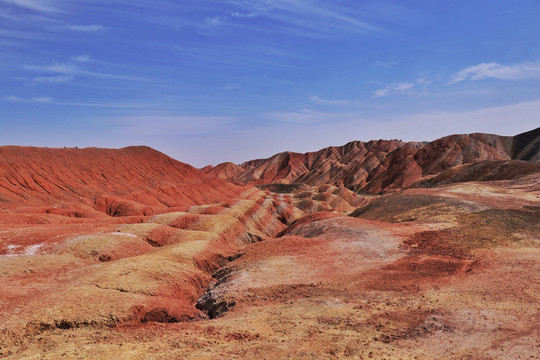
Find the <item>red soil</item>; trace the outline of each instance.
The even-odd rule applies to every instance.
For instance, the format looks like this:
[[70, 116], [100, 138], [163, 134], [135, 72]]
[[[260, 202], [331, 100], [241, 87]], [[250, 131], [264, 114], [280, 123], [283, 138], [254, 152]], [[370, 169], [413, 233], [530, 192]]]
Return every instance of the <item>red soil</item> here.
[[215, 203], [235, 198], [243, 189], [219, 179], [204, 176], [199, 170], [170, 158], [148, 147], [130, 147], [117, 150], [93, 148], [81, 149], [72, 148], [64, 149], [57, 149], [7, 146], [0, 148], [0, 206], [6, 211], [19, 209], [23, 212], [37, 212], [76, 217], [100, 217], [99, 212], [112, 216], [150, 215], [155, 212], [162, 212], [175, 207]]

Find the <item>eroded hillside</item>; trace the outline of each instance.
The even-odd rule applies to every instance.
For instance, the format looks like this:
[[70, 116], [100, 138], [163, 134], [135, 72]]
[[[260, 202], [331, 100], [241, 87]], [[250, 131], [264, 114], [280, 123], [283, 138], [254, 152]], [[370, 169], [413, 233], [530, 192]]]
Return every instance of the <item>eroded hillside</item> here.
[[203, 176], [201, 172], [191, 166], [175, 160], [155, 150], [144, 146], [123, 148], [118, 150], [94, 148], [79, 149], [75, 148], [60, 149], [10, 146], [0, 148], [0, 206], [5, 212], [44, 213], [83, 218], [91, 217], [124, 216], [143, 216], [177, 207], [182, 208], [193, 205], [212, 203], [232, 199], [244, 190], [217, 178]]
[[245, 184], [289, 183], [301, 183], [310, 185], [331, 184], [344, 186], [356, 192], [375, 194], [408, 187], [423, 177], [436, 174], [456, 166], [486, 160], [518, 160], [537, 161], [540, 147], [540, 128], [512, 137], [485, 134], [453, 135], [430, 142], [403, 142], [399, 140], [383, 140], [364, 142], [354, 141], [342, 146], [329, 147], [316, 152], [304, 153], [283, 152], [266, 159], [248, 161], [239, 165], [228, 163], [202, 169], [205, 173]]
[[[535, 162], [510, 160], [509, 150], [535, 160], [533, 135], [524, 136], [531, 146], [513, 146], [509, 139], [480, 135], [452, 138], [461, 145], [409, 143], [399, 148], [399, 142], [372, 142], [365, 146], [385, 153], [369, 156], [376, 171], [402, 173], [413, 162], [421, 167], [420, 175], [393, 183], [397, 190], [381, 195], [360, 195], [333, 179], [346, 173], [327, 163], [329, 157], [340, 163], [347, 155], [354, 159], [360, 149], [356, 143], [347, 151], [322, 149], [320, 163], [312, 153], [312, 166], [302, 183], [285, 184], [278, 178], [290, 176], [287, 166], [274, 168], [263, 161], [259, 164], [277, 176], [263, 179], [279, 183], [238, 186], [204, 173], [147, 148], [105, 149], [76, 149], [0, 148], [0, 281], [0, 357], [11, 359], [111, 359], [258, 359], [529, 359], [537, 357], [540, 341], [540, 169]], [[381, 188], [385, 175], [376, 175], [368, 185]], [[476, 153], [501, 159], [476, 162]], [[302, 156], [291, 155], [285, 159], [302, 164]], [[228, 163], [226, 172], [231, 175], [239, 168]], [[457, 161], [464, 152], [475, 156]]]

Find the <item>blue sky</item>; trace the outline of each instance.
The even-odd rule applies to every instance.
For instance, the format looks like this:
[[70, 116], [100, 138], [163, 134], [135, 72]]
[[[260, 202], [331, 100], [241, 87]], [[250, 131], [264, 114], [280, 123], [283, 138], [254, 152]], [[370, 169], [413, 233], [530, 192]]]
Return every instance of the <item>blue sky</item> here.
[[241, 162], [287, 150], [305, 152], [357, 140], [383, 139], [428, 140], [455, 133], [483, 132], [512, 135], [540, 126], [540, 2], [536, 0], [467, 0], [459, 1], [437, 0], [378, 1], [344, 0], [174, 0], [0, 0], [0, 144], [44, 146], [115, 147], [144, 144], [197, 167], [226, 161]]

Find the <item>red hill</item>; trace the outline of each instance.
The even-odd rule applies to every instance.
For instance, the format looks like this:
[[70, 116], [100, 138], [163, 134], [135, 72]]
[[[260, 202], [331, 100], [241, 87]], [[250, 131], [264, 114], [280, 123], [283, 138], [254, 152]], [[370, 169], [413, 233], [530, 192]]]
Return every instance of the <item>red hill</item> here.
[[[234, 164], [220, 165], [203, 169], [206, 173], [247, 184], [289, 183], [303, 183], [309, 185], [332, 184], [343, 185], [354, 191], [374, 194], [410, 186], [423, 177], [440, 173], [455, 166], [487, 160], [522, 160], [537, 161], [540, 144], [540, 128], [532, 131], [512, 137], [484, 134], [452, 135], [430, 142], [403, 142], [399, 140], [383, 140], [364, 142], [354, 141], [342, 146], [332, 146], [316, 152], [302, 153], [283, 152], [266, 159], [251, 160], [235, 167]], [[240, 166], [244, 171], [239, 171]]]
[[11, 209], [23, 207], [43, 207], [49, 212], [81, 217], [98, 215], [95, 210], [112, 216], [131, 215], [145, 215], [168, 208], [220, 202], [234, 197], [240, 193], [242, 189], [223, 180], [206, 176], [198, 170], [189, 165], [182, 163], [148, 147], [141, 146], [118, 149], [87, 148], [83, 149], [71, 148], [66, 149], [7, 146], [0, 148], [0, 206], [5, 209]]

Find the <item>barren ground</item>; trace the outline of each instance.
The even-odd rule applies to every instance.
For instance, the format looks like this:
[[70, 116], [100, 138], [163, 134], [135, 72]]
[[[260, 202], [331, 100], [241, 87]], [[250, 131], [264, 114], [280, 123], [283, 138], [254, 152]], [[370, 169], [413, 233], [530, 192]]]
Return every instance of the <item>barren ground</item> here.
[[[0, 356], [9, 359], [223, 359], [321, 359], [332, 358], [375, 359], [539, 359], [540, 347], [540, 187], [535, 175], [520, 180], [455, 184], [432, 189], [413, 189], [368, 199], [349, 217], [341, 202], [339, 211], [315, 213], [300, 221], [299, 204], [306, 199], [329, 200], [337, 191], [332, 188], [311, 189], [311, 194], [278, 194], [249, 190], [234, 203], [148, 217], [138, 224], [76, 222], [29, 225], [3, 224], [0, 231], [1, 320]], [[250, 240], [232, 244], [222, 239], [247, 233]], [[207, 295], [200, 302], [206, 315], [193, 306], [209, 282]], [[294, 224], [287, 231], [282, 222]]]

